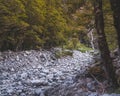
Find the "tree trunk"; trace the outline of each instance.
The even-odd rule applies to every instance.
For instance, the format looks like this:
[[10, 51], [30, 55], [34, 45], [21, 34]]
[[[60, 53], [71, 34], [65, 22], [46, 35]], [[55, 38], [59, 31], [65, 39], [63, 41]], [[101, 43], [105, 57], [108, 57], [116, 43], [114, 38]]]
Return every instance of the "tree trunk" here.
[[117, 79], [115, 77], [115, 72], [114, 68], [112, 64], [112, 59], [111, 61], [110, 53], [107, 42], [104, 30], [104, 21], [102, 7], [102, 0], [95, 0], [94, 5], [95, 19], [95, 27], [97, 32], [98, 38], [98, 45], [100, 52], [104, 68], [105, 68], [106, 75], [107, 79], [113, 83], [113, 84], [117, 85]]
[[112, 8], [113, 12], [114, 26], [115, 26], [118, 38], [118, 47], [119, 51], [118, 49], [119, 55], [120, 57], [120, 0], [110, 0], [111, 6], [111, 10]]

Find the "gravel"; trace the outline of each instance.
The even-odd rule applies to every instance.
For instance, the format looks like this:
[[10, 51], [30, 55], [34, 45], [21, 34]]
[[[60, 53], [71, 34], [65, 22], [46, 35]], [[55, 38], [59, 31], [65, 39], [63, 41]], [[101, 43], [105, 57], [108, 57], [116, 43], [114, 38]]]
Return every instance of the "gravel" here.
[[[58, 49], [54, 50], [49, 50], [51, 51], [43, 50], [37, 51], [33, 50], [29, 51], [13, 52], [9, 51], [5, 52], [0, 52], [0, 96], [101, 96], [103, 95], [98, 95], [98, 93], [90, 91], [89, 92], [84, 89], [84, 91], [82, 85], [88, 86], [88, 89], [93, 89], [95, 90], [92, 80], [86, 84], [85, 85], [85, 81], [81, 79], [76, 82], [75, 81], [76, 75], [79, 74], [83, 74], [87, 69], [94, 61], [92, 56], [88, 53], [83, 53], [79, 51], [73, 51], [73, 56], [69, 56], [60, 58], [56, 58], [55, 53]], [[111, 95], [105, 94], [102, 96], [120, 96], [120, 95]], [[87, 78], [90, 79], [92, 78]]]

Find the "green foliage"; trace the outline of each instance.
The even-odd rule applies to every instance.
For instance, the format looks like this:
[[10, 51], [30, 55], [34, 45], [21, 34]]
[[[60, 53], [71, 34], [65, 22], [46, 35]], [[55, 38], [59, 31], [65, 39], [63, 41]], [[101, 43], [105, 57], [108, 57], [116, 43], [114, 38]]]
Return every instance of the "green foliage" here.
[[117, 47], [117, 38], [116, 40], [117, 36], [116, 31], [114, 27], [113, 15], [111, 9], [109, 1], [104, 1], [103, 3], [104, 7], [103, 5], [104, 13], [105, 27], [105, 31], [107, 38], [107, 40], [110, 50], [115, 50]]
[[[8, 49], [16, 51], [19, 50], [31, 49], [48, 48], [59, 46], [61, 46], [70, 49], [88, 50], [89, 49], [83, 47], [85, 46], [79, 42], [82, 41], [84, 42], [81, 42], [88, 46], [89, 45], [89, 41], [87, 37], [87, 31], [90, 27], [94, 27], [95, 26], [91, 23], [94, 19], [93, 8], [93, 6], [90, 1], [80, 0], [0, 0], [0, 50], [5, 51], [3, 50], [8, 50]], [[107, 38], [110, 48], [113, 49], [116, 47], [116, 42], [115, 40], [116, 36], [114, 33], [112, 17], [110, 9], [110, 5], [108, 1], [104, 1], [105, 21], [106, 25], [105, 29], [107, 36]], [[76, 34], [76, 36], [73, 35]]]
[[55, 53], [55, 57], [58, 58], [69, 56], [72, 56], [73, 54], [74, 53], [70, 50], [66, 50], [62, 49], [64, 50], [58, 51]]
[[25, 8], [24, 10], [25, 6], [19, 1], [21, 0], [10, 0], [12, 1], [5, 0], [1, 0], [0, 3], [0, 9], [1, 7], [0, 16], [1, 16], [0, 19], [0, 39], [1, 37], [0, 43], [1, 41], [0, 45], [0, 49], [2, 50], [6, 50], [8, 49], [12, 50], [16, 50], [18, 46], [15, 46], [18, 44], [19, 46], [20, 39], [20, 35], [21, 37], [24, 33], [24, 29], [25, 31], [26, 29], [29, 25], [28, 23], [23, 20], [28, 17], [27, 16], [25, 13]]
[[64, 33], [66, 32], [67, 28], [66, 20], [65, 20], [61, 14], [63, 14], [63, 13], [58, 11], [57, 9], [51, 7], [48, 9], [46, 9], [50, 11], [46, 13], [46, 18], [50, 18], [48, 19], [46, 19], [45, 24], [45, 31], [44, 36], [46, 43], [45, 45], [51, 47], [49, 46], [53, 46], [53, 47], [57, 45], [61, 44], [65, 41], [65, 37]]
[[87, 47], [83, 44], [81, 44], [79, 40], [77, 38], [73, 38], [73, 39], [68, 41], [66, 45], [65, 44], [64, 49], [74, 50], [78, 50], [82, 52], [84, 52], [92, 50], [92, 48]]
[[[73, 32], [72, 34], [73, 30], [75, 32], [76, 31], [75, 26], [75, 22], [71, 17], [73, 13], [74, 13], [76, 9], [78, 9], [81, 3], [82, 4], [83, 3], [82, 0], [79, 0], [72, 2], [69, 1], [63, 2], [63, 0], [9, 0], [1, 0], [0, 3], [0, 39], [1, 37], [0, 44], [0, 50], [4, 51], [9, 49], [14, 51], [28, 49], [37, 49], [42, 47], [44, 48], [48, 48], [56, 46], [61, 46], [65, 45], [67, 41], [71, 38], [72, 38]], [[68, 9], [70, 9], [74, 10], [74, 11], [70, 12], [72, 11]], [[76, 6], [77, 4], [77, 8]]]

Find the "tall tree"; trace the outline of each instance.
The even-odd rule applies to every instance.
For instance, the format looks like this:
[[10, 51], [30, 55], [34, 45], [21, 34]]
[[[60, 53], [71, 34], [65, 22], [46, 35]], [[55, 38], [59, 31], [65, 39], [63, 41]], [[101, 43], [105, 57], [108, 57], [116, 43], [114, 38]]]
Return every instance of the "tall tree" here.
[[116, 29], [118, 38], [118, 45], [119, 51], [118, 49], [119, 53], [119, 57], [120, 55], [120, 0], [110, 0], [112, 11], [113, 9], [113, 15], [114, 21], [114, 25]]
[[116, 81], [114, 68], [112, 64], [112, 61], [110, 57], [110, 53], [106, 39], [105, 33], [104, 30], [104, 20], [102, 6], [102, 0], [95, 0], [94, 5], [95, 19], [95, 26], [98, 36], [98, 45], [100, 52], [104, 68], [105, 68], [106, 76], [109, 81], [112, 81], [113, 84], [117, 85], [117, 81]]

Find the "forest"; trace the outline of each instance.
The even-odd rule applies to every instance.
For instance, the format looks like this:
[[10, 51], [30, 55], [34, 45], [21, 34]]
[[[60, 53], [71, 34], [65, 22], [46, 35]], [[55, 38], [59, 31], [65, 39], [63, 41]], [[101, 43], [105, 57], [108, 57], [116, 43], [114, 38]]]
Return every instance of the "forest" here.
[[[120, 92], [120, 63], [119, 65], [120, 59], [120, 0], [0, 0], [0, 50], [1, 54], [0, 55], [0, 64], [3, 64], [3, 60], [7, 58], [4, 52], [9, 52], [9, 51], [14, 52], [27, 52], [25, 56], [29, 56], [29, 51], [35, 54], [39, 54], [34, 52], [30, 50], [51, 50], [55, 48], [61, 48], [63, 52], [63, 50], [72, 50], [71, 52], [77, 52], [75, 50], [80, 51], [79, 55], [86, 52], [93, 52], [93, 54], [97, 51], [100, 56], [99, 60], [100, 64], [98, 66], [102, 68], [102, 74], [108, 82], [113, 87]], [[50, 95], [29, 95], [31, 94], [25, 96], [49, 96]], [[45, 55], [43, 55], [41, 60], [47, 60]], [[90, 73], [93, 79], [98, 79], [97, 77]], [[18, 58], [18, 62], [22, 53], [18, 53]], [[60, 58], [61, 53], [54, 53]], [[71, 53], [64, 53], [64, 55], [71, 55]], [[10, 54], [8, 53], [8, 58], [12, 58]], [[5, 70], [4, 68], [0, 67], [1, 70]], [[4, 96], [12, 96], [12, 95], [1, 95]], [[16, 96], [24, 96], [22, 95], [13, 95]], [[54, 94], [50, 96], [58, 96]], [[79, 95], [70, 95], [72, 96], [79, 96]], [[82, 96], [90, 96], [88, 95], [80, 95]], [[100, 73], [96, 75], [101, 75], [101, 73]], [[103, 85], [99, 84], [97, 85], [101, 86]], [[99, 80], [96, 82], [100, 83]], [[97, 96], [95, 95], [89, 95], [92, 96]], [[97, 95], [100, 96], [104, 96], [104, 95]], [[48, 54], [47, 52], [43, 54]], [[97, 68], [93, 70], [98, 70]], [[69, 95], [64, 95], [66, 96], [71, 96]], [[105, 95], [105, 96], [109, 96], [110, 95]], [[103, 87], [100, 89], [104, 89]], [[117, 68], [116, 65], [114, 65], [117, 64]], [[60, 96], [65, 96], [61, 95]]]
[[[93, 4], [88, 0], [87, 1], [83, 0], [76, 0], [72, 1], [68, 0], [58, 0], [60, 1], [52, 0], [35, 0], [31, 1], [29, 0], [25, 1], [21, 0], [10, 0], [12, 1], [5, 0], [1, 0], [0, 3], [0, 33], [1, 38], [0, 43], [0, 49], [1, 51], [10, 50], [16, 51], [21, 50], [28, 50], [33, 49], [48, 48], [60, 46], [69, 48], [73, 49], [74, 47], [78, 47], [77, 48], [81, 46], [86, 48], [87, 47], [91, 47], [90, 39], [89, 37], [91, 36], [87, 36], [90, 32], [89, 31], [94, 29], [94, 19]], [[105, 32], [107, 36], [107, 40], [109, 45], [112, 50], [116, 48], [116, 39], [115, 29], [113, 23], [112, 12], [111, 10], [109, 1], [104, 1], [103, 12], [104, 10], [105, 26]], [[92, 41], [95, 43], [98, 41], [94, 40]], [[76, 45], [75, 45], [71, 43], [76, 42]], [[96, 39], [95, 35], [93, 39]], [[94, 31], [94, 35], [96, 34]]]

